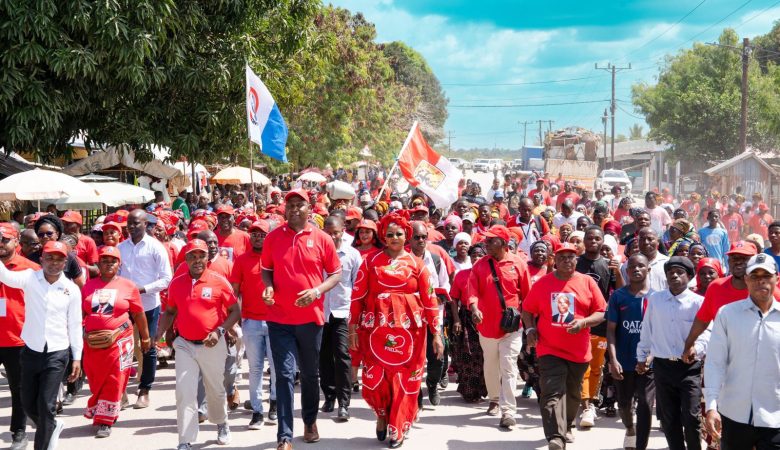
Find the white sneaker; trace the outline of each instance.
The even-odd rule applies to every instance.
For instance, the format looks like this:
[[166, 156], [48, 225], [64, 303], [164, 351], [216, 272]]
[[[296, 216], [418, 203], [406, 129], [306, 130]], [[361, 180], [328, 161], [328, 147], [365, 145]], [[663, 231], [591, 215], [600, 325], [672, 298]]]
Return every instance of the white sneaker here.
[[64, 427], [64, 421], [57, 419], [55, 419], [55, 427], [49, 442], [48, 450], [56, 450], [58, 444], [58, 440], [61, 433]]
[[587, 428], [593, 427], [595, 424], [595, 420], [596, 416], [595, 407], [592, 405], [590, 405], [589, 408], [585, 409], [582, 413], [580, 417], [580, 427]]

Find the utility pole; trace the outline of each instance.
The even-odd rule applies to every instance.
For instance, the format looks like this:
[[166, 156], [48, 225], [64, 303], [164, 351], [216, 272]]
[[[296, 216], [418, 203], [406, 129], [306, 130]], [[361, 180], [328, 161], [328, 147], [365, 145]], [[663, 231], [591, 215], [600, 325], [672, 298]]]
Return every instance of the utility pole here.
[[450, 131], [448, 131], [448, 151], [451, 156], [452, 149], [451, 148], [451, 144], [452, 132]]
[[749, 44], [749, 38], [743, 38], [742, 57], [742, 69], [741, 92], [741, 118], [740, 135], [739, 154], [744, 153], [747, 149], [747, 143], [746, 139], [747, 129], [747, 124], [748, 88], [748, 73], [749, 59], [752, 49]]
[[602, 117], [602, 121], [604, 126], [604, 130], [603, 153], [604, 163], [603, 168], [605, 169], [607, 166], [607, 125], [609, 117], [608, 113], [605, 107], [604, 114]]
[[539, 138], [540, 146], [544, 145], [544, 143], [542, 135], [542, 124], [544, 121], [542, 120], [540, 120], [538, 121], [539, 125]]
[[523, 122], [517, 122], [522, 125], [523, 125], [524, 129], [524, 135], [523, 145], [525, 148], [526, 144], [527, 129], [527, 125], [534, 123], [529, 121], [525, 121]]
[[597, 62], [595, 65], [595, 69], [600, 70], [605, 70], [611, 72], [612, 88], [611, 103], [610, 107], [611, 115], [611, 166], [614, 167], [614, 154], [615, 132], [615, 116], [616, 110], [615, 91], [616, 71], [631, 70], [631, 63], [626, 67], [618, 67], [610, 63], [608, 63], [606, 67], [599, 67]]
[[553, 120], [547, 120], [548, 124], [548, 132], [551, 132], [552, 130], [552, 124], [556, 122]]

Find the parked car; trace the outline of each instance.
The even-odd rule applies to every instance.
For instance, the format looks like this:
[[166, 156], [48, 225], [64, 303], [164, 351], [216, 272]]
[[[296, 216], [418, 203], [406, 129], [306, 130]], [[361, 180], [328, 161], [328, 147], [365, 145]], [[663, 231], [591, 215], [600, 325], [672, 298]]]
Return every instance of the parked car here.
[[630, 193], [632, 190], [632, 183], [626, 172], [622, 170], [612, 169], [602, 170], [602, 171], [596, 180], [596, 188], [608, 192], [615, 186], [620, 186], [624, 192]]
[[524, 168], [523, 165], [523, 160], [521, 159], [514, 159], [509, 165], [510, 169], [515, 170], [521, 170]]
[[457, 168], [461, 170], [471, 169], [471, 164], [467, 161], [461, 158], [448, 158], [451, 163]]
[[474, 172], [492, 172], [493, 165], [491, 164], [490, 160], [486, 159], [475, 159], [472, 164], [472, 168]]

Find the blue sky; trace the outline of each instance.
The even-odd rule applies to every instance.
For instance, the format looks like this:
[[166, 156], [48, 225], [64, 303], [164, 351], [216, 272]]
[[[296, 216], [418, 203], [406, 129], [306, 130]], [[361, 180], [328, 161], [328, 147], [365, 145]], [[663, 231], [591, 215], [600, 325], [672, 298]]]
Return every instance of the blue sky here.
[[[628, 128], [636, 122], [646, 126], [631, 105], [630, 85], [637, 82], [654, 83], [664, 56], [692, 46], [694, 42], [714, 42], [725, 27], [733, 27], [742, 38], [767, 33], [780, 17], [780, 0], [604, 0], [600, 1], [398, 0], [330, 0], [334, 4], [363, 14], [376, 25], [379, 42], [402, 40], [424, 55], [450, 99], [449, 117], [444, 130], [452, 134], [452, 148], [493, 147], [519, 148], [523, 143], [523, 126], [519, 123], [529, 120], [527, 142], [532, 145], [538, 135], [538, 120], [554, 120], [553, 128], [576, 125], [603, 131], [601, 119], [610, 97], [610, 74], [594, 68], [594, 63], [604, 67], [609, 61], [621, 67], [631, 63], [632, 69], [617, 74], [616, 95], [619, 108], [616, 115], [616, 133], [628, 134]], [[495, 105], [511, 105], [503, 108], [487, 107]]]

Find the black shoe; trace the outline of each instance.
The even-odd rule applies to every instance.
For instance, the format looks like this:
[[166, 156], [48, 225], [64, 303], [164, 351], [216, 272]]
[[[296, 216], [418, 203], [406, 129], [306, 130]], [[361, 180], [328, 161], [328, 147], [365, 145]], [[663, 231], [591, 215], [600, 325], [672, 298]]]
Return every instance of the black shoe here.
[[355, 382], [354, 384], [353, 382], [353, 392], [358, 393], [360, 390], [360, 384], [359, 382]]
[[446, 387], [447, 389], [449, 382], [448, 377], [445, 373], [445, 376], [440, 380], [439, 385], [439, 389], [442, 390], [446, 390]]
[[10, 450], [25, 450], [29, 442], [25, 431], [15, 431], [12, 435], [12, 442]]
[[248, 429], [253, 430], [257, 430], [261, 429], [263, 424], [264, 418], [262, 413], [258, 413], [257, 412], [253, 413], [252, 418], [248, 426]]
[[63, 403], [58, 401], [56, 404], [56, 415], [58, 415], [62, 413], [63, 411]]
[[277, 416], [277, 402], [273, 400], [270, 400], [269, 405], [268, 419], [272, 422], [276, 422], [278, 417]]
[[377, 429], [376, 431], [376, 435], [377, 439], [381, 442], [385, 441], [385, 440], [387, 436], [387, 429], [385, 428], [381, 430]]
[[243, 405], [245, 410], [249, 410], [252, 411], [253, 409], [250, 400], [245, 400], [244, 405]]
[[430, 403], [434, 406], [438, 406], [439, 405], [441, 400], [440, 395], [436, 386], [434, 385], [433, 387], [429, 387], [428, 392], [429, 399]]
[[341, 406], [338, 408], [337, 421], [341, 422], [345, 422], [349, 420], [350, 419], [350, 415], [348, 411], [347, 407]]
[[326, 399], [321, 408], [321, 411], [325, 413], [330, 413], [334, 411], [335, 401], [333, 400]]
[[73, 404], [75, 400], [75, 395], [70, 393], [67, 393], [62, 401], [62, 405], [68, 406]]

